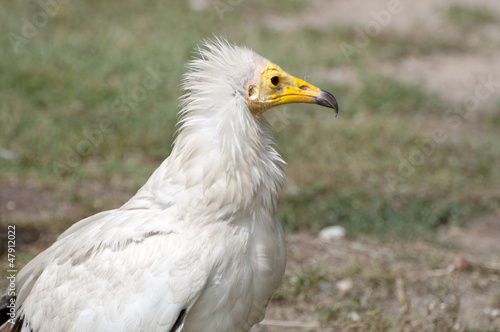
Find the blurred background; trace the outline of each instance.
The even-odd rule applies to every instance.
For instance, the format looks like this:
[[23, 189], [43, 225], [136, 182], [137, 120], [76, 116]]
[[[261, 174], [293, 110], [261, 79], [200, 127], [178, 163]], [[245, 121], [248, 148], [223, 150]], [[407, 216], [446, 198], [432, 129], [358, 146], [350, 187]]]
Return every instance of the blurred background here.
[[[248, 46], [291, 73], [335, 94], [341, 110], [337, 118], [327, 109], [302, 105], [285, 106], [267, 112], [280, 152], [288, 163], [289, 179], [278, 214], [287, 233], [289, 261], [284, 281], [268, 310], [267, 319], [254, 331], [500, 331], [500, 2], [493, 0], [453, 0], [412, 2], [401, 0], [266, 1], [260, 0], [121, 1], [21, 0], [0, 3], [0, 220], [3, 257], [0, 266], [6, 272], [6, 225], [16, 225], [16, 263], [18, 269], [55, 240], [58, 234], [78, 220], [102, 210], [118, 207], [134, 194], [170, 152], [176, 128], [180, 80], [186, 65], [202, 39], [220, 35], [235, 43]], [[320, 230], [332, 225], [341, 226], [347, 235], [334, 238], [317, 237]], [[5, 290], [6, 278], [0, 284]]]

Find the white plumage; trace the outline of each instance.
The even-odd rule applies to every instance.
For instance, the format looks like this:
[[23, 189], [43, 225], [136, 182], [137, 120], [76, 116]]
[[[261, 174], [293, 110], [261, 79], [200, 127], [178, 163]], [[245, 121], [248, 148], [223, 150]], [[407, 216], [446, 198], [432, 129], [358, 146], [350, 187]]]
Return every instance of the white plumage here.
[[280, 282], [285, 267], [286, 255], [282, 228], [275, 216], [278, 194], [284, 182], [284, 162], [275, 149], [268, 125], [262, 115], [269, 108], [283, 103], [298, 102], [314, 103], [337, 109], [337, 104], [332, 95], [286, 73], [249, 49], [232, 46], [222, 39], [205, 42], [199, 58], [190, 63], [182, 84], [186, 92], [182, 101], [180, 128], [171, 154], [153, 174], [144, 186], [121, 208], [100, 213], [76, 223], [60, 236], [54, 244], [31, 261], [17, 276], [16, 317], [2, 326], [1, 331], [34, 331], [41, 332], [74, 331], [245, 331], [263, 319], [267, 303]]

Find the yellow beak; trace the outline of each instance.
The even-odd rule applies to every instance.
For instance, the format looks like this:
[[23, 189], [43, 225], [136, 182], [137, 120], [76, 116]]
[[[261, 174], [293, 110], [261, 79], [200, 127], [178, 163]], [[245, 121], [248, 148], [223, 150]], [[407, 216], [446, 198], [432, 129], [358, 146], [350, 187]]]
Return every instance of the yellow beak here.
[[272, 106], [290, 103], [306, 103], [315, 104], [334, 109], [337, 115], [338, 113], [338, 102], [332, 94], [313, 85], [303, 80], [282, 72], [281, 80], [282, 79], [281, 84], [269, 95]]
[[247, 100], [249, 108], [255, 116], [259, 117], [267, 110], [273, 107], [289, 103], [305, 103], [316, 104], [334, 109], [337, 115], [339, 109], [338, 104], [335, 98], [332, 94], [317, 87], [303, 80], [290, 75], [274, 64], [270, 62], [268, 62], [256, 80], [249, 83], [247, 87]]

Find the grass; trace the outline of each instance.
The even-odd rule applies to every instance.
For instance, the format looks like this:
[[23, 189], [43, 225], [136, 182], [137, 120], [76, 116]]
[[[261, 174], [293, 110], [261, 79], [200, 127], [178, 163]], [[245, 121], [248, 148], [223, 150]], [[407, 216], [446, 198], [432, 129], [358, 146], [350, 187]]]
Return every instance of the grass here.
[[[419, 269], [405, 259], [394, 259], [388, 260], [364, 257], [358, 255], [349, 256], [352, 261], [343, 263], [338, 261], [339, 266], [324, 265], [322, 269], [302, 267], [297, 270], [295, 265], [286, 275], [284, 283], [272, 300], [274, 306], [293, 301], [295, 310], [307, 310], [308, 316], [315, 315], [318, 322], [327, 330], [386, 331], [402, 330], [409, 331], [485, 331], [473, 326], [464, 326], [459, 322], [460, 298], [463, 285], [461, 278], [467, 278], [456, 273], [448, 278], [438, 279], [422, 278], [421, 274], [413, 269]], [[342, 288], [338, 286], [341, 282], [349, 285]], [[349, 248], [349, 243], [345, 242], [342, 247]]]
[[459, 5], [450, 5], [446, 11], [446, 15], [449, 20], [454, 23], [464, 28], [471, 28], [475, 26], [480, 26], [486, 24], [490, 24], [498, 22], [499, 18], [492, 10], [485, 7], [475, 6], [475, 7]]

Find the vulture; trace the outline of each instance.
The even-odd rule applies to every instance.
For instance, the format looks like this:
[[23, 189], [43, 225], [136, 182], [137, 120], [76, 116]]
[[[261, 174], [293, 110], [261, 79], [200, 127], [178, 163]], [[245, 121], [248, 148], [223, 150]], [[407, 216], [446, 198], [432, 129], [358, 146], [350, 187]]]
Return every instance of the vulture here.
[[233, 45], [222, 37], [204, 41], [196, 58], [189, 62], [181, 84], [185, 94], [181, 97], [178, 130], [170, 156], [156, 169], [143, 187], [120, 208], [99, 213], [77, 222], [59, 236], [56, 242], [29, 262], [18, 274], [16, 280], [16, 297], [3, 295], [0, 307], [6, 315], [0, 331], [47, 332], [110, 331], [218, 331], [246, 331], [263, 319], [270, 298], [280, 283], [286, 264], [286, 254], [283, 229], [275, 216], [279, 193], [285, 181], [284, 161], [275, 148], [269, 125], [263, 114], [270, 108], [287, 103], [310, 103], [332, 108], [337, 114], [339, 105], [333, 95], [303, 80], [290, 75], [275, 64], [247, 48]]

